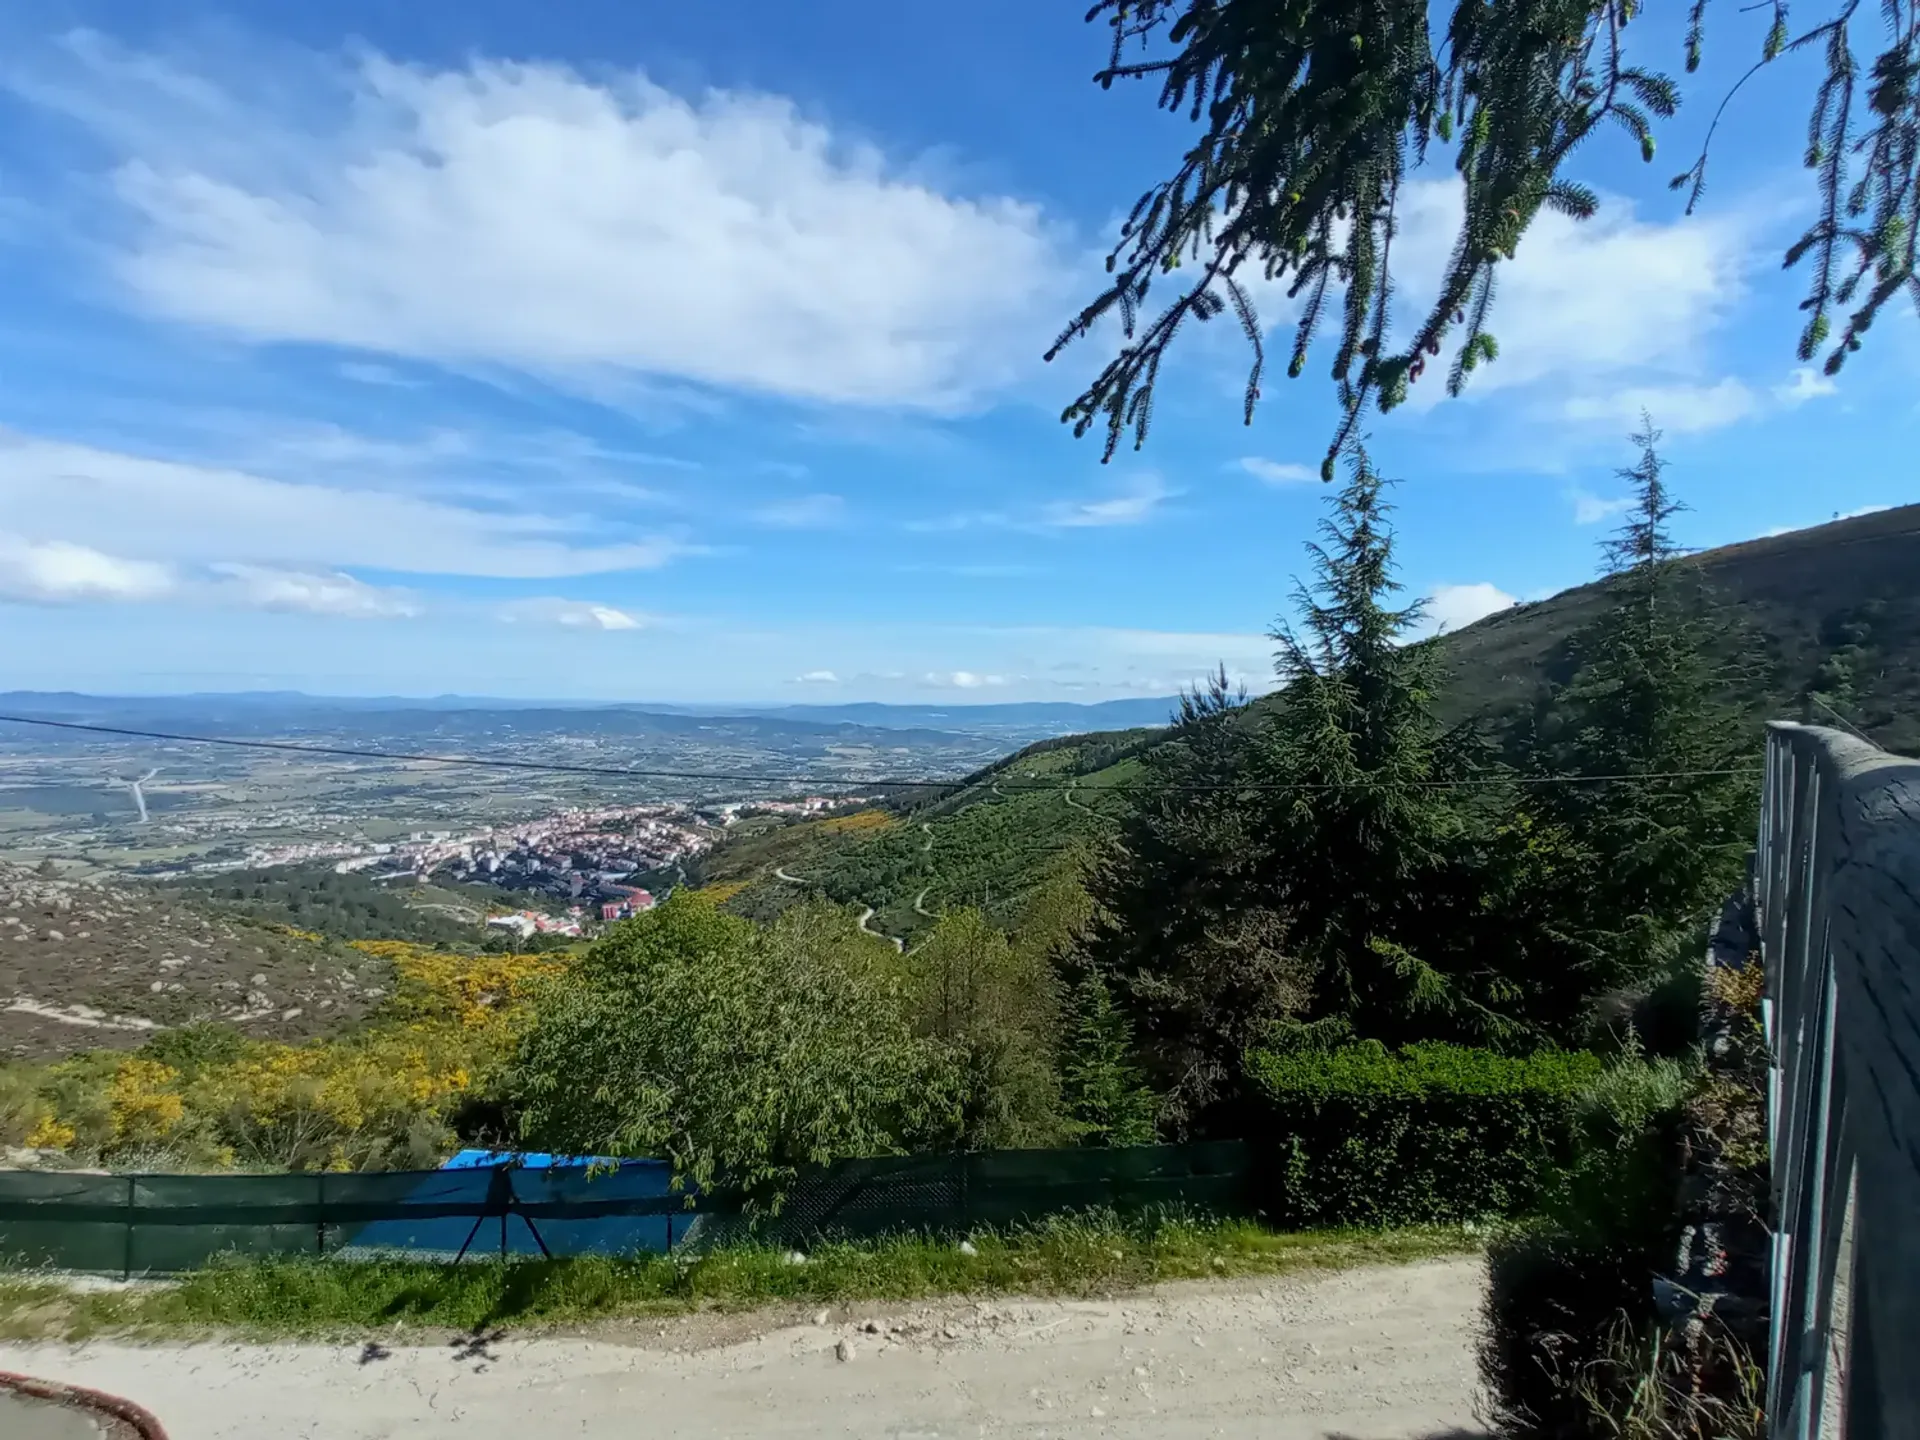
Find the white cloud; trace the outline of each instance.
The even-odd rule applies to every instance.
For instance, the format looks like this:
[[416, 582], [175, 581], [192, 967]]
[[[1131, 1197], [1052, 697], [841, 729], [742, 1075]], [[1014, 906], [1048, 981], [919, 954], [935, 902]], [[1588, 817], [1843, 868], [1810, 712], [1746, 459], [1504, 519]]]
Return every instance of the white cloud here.
[[1792, 373], [1788, 382], [1775, 386], [1772, 393], [1777, 402], [1790, 407], [1796, 407], [1810, 400], [1830, 396], [1836, 393], [1837, 387], [1834, 381], [1819, 371], [1808, 367], [1798, 367]]
[[1422, 634], [1451, 632], [1517, 604], [1516, 598], [1489, 582], [1473, 582], [1461, 584], [1442, 584], [1435, 587], [1426, 598], [1426, 606], [1421, 626]]
[[168, 566], [113, 556], [92, 548], [63, 541], [35, 541], [0, 534], [0, 597], [44, 604], [93, 600], [132, 601], [156, 599], [173, 592], [178, 581]]
[[38, 543], [75, 542], [77, 536], [109, 553], [157, 563], [237, 563], [293, 570], [375, 569], [402, 573], [528, 578], [583, 575], [659, 566], [687, 548], [659, 535], [608, 541], [597, 538], [595, 516], [574, 521], [480, 509], [408, 495], [322, 484], [298, 484], [231, 469], [191, 465], [0, 431], [0, 509], [23, 539]]
[[1694, 434], [1719, 429], [1755, 415], [1761, 409], [1759, 398], [1740, 380], [1728, 377], [1713, 385], [1678, 384], [1628, 387], [1608, 394], [1575, 396], [1566, 402], [1562, 411], [1567, 420], [1612, 426], [1624, 432], [1638, 428], [1643, 414], [1650, 415], [1655, 426], [1667, 434]]
[[645, 617], [602, 603], [545, 597], [509, 602], [498, 609], [498, 618], [507, 623], [549, 624], [571, 629], [595, 631], [624, 631], [641, 629], [648, 623]]
[[1635, 504], [1633, 497], [1602, 498], [1578, 487], [1573, 487], [1566, 492], [1568, 500], [1573, 504], [1575, 523], [1582, 526], [1596, 524], [1630, 509]]
[[966, 511], [906, 523], [904, 528], [914, 532], [939, 533], [978, 528], [994, 528], [1034, 532], [1136, 525], [1147, 520], [1167, 501], [1185, 492], [1167, 487], [1157, 475], [1145, 474], [1126, 483], [1114, 494], [1102, 498], [1052, 501], [1035, 509]]
[[757, 508], [750, 513], [756, 523], [773, 528], [794, 529], [826, 528], [843, 521], [846, 507], [843, 498], [835, 494], [817, 493], [789, 500], [774, 502]]
[[[1685, 373], [1698, 367], [1703, 340], [1739, 299], [1749, 247], [1748, 227], [1735, 211], [1659, 222], [1638, 220], [1632, 202], [1607, 194], [1594, 218], [1583, 222], [1543, 209], [1510, 260], [1497, 267], [1497, 292], [1487, 328], [1499, 341], [1500, 357], [1475, 371], [1463, 395], [1546, 381], [1589, 389], [1592, 378], [1644, 371]], [[1395, 245], [1402, 299], [1398, 313], [1409, 322], [1438, 290], [1462, 216], [1459, 180], [1422, 180], [1405, 189], [1401, 203], [1402, 239]], [[1444, 397], [1444, 366], [1437, 360], [1411, 392], [1413, 402], [1429, 405]]]
[[838, 677], [833, 670], [811, 670], [796, 677], [794, 683], [810, 685], [835, 685], [839, 683]]
[[1320, 475], [1317, 467], [1288, 462], [1279, 462], [1259, 457], [1243, 457], [1237, 462], [1240, 469], [1269, 485], [1279, 486], [1320, 482]]
[[219, 585], [217, 598], [246, 608], [307, 613], [361, 619], [410, 618], [424, 613], [420, 598], [404, 590], [371, 585], [343, 573], [313, 573], [234, 563], [221, 563], [208, 567], [226, 583]]
[[1049, 528], [1091, 528], [1134, 525], [1144, 522], [1166, 501], [1182, 493], [1167, 487], [1157, 475], [1142, 475], [1130, 482], [1117, 495], [1097, 500], [1052, 502], [1045, 507], [1038, 523]]
[[956, 670], [949, 672], [928, 672], [921, 678], [927, 686], [938, 688], [972, 689], [1003, 686], [1007, 683], [1006, 677], [993, 674], [985, 674], [964, 670]]
[[118, 153], [110, 188], [136, 222], [113, 262], [122, 284], [143, 309], [257, 342], [309, 342], [456, 366], [507, 366], [604, 394], [638, 382], [689, 382], [815, 401], [959, 410], [1031, 366], [1064, 301], [1056, 242], [1038, 207], [1008, 197], [949, 194], [802, 114], [781, 96], [714, 88], [689, 101], [632, 72], [591, 79], [561, 65], [475, 59], [462, 69], [404, 65], [373, 55], [334, 80], [331, 108], [300, 104], [291, 78], [277, 87], [237, 66], [229, 83], [92, 39], [69, 50], [82, 72], [62, 88], [15, 79], [15, 88], [85, 124]]
[[421, 382], [408, 378], [391, 366], [370, 362], [349, 361], [340, 364], [338, 370], [343, 377], [364, 384], [398, 388], [418, 388]]

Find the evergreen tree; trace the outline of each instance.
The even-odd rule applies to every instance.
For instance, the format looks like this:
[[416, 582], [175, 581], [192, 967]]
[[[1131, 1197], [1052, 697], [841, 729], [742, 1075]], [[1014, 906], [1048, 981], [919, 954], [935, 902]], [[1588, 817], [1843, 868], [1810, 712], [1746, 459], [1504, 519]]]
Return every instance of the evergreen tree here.
[[1349, 481], [1331, 501], [1332, 515], [1321, 523], [1323, 542], [1308, 545], [1317, 581], [1297, 588], [1298, 627], [1283, 622], [1275, 631], [1281, 689], [1263, 736], [1259, 775], [1263, 785], [1262, 848], [1274, 857], [1281, 903], [1313, 968], [1312, 1020], [1340, 1022], [1362, 1037], [1396, 1042], [1449, 1033], [1468, 1023], [1476, 1007], [1445, 970], [1432, 927], [1434, 893], [1462, 834], [1461, 816], [1443, 785], [1442, 734], [1433, 706], [1437, 674], [1434, 651], [1405, 643], [1423, 613], [1419, 602], [1397, 607], [1385, 484], [1363, 450], [1355, 449]]
[[[1143, 444], [1163, 359], [1179, 332], [1232, 310], [1253, 351], [1243, 407], [1249, 422], [1265, 376], [1267, 329], [1255, 309], [1252, 276], [1298, 303], [1288, 375], [1302, 374], [1314, 336], [1332, 328], [1337, 337], [1330, 370], [1345, 417], [1323, 466], [1327, 479], [1371, 403], [1390, 410], [1443, 354], [1450, 393], [1499, 352], [1489, 325], [1498, 273], [1544, 210], [1583, 221], [1599, 210], [1599, 195], [1564, 173], [1571, 156], [1599, 133], [1620, 132], [1649, 164], [1656, 153], [1655, 124], [1675, 114], [1680, 88], [1664, 74], [1627, 62], [1646, 51], [1621, 35], [1642, 12], [1642, 0], [1400, 0], [1357, 7], [1339, 0], [1096, 0], [1087, 16], [1112, 27], [1111, 61], [1096, 80], [1158, 79], [1161, 105], [1200, 127], [1174, 174], [1139, 197], [1108, 260], [1109, 286], [1065, 329], [1048, 357], [1116, 317], [1124, 343], [1064, 417], [1078, 435], [1100, 425], [1109, 457], [1128, 430]], [[1870, 62], [1856, 51], [1852, 0], [1815, 0], [1817, 14], [1795, 35], [1783, 4], [1772, 7], [1760, 63], [1807, 47], [1825, 54], [1804, 158], [1820, 190], [1816, 217], [1784, 257], [1811, 272], [1798, 358], [1837, 370], [1888, 302], [1920, 291], [1920, 0], [1884, 0], [1883, 49]], [[1412, 315], [1393, 313], [1400, 203], [1435, 140], [1460, 177], [1462, 209], [1454, 244], [1429, 305]], [[1707, 5], [1695, 0], [1685, 31], [1686, 69], [1699, 65]], [[1706, 152], [1670, 182], [1700, 200]], [[1149, 305], [1154, 285], [1174, 287], [1165, 305]]]
[[1075, 988], [1071, 996], [1069, 1019], [1061, 1067], [1062, 1096], [1070, 1125], [1084, 1143], [1117, 1147], [1152, 1143], [1156, 1138], [1157, 1099], [1134, 1060], [1134, 1034], [1126, 1015], [1115, 1006], [1105, 982], [1096, 974], [1088, 974]]
[[1634, 507], [1625, 524], [1602, 547], [1615, 603], [1571, 640], [1576, 669], [1543, 718], [1536, 762], [1543, 774], [1570, 777], [1570, 783], [1545, 786], [1541, 799], [1590, 856], [1586, 867], [1593, 925], [1602, 933], [1617, 983], [1633, 984], [1665, 970], [1692, 936], [1691, 927], [1732, 891], [1751, 832], [1752, 779], [1737, 768], [1751, 760], [1752, 746], [1724, 697], [1728, 678], [1714, 655], [1716, 638], [1724, 643], [1726, 624], [1712, 614], [1699, 574], [1671, 537], [1670, 520], [1684, 508], [1668, 489], [1656, 431], [1648, 420], [1632, 439], [1640, 452], [1637, 464], [1618, 473], [1634, 487]]
[[1141, 1068], [1162, 1099], [1161, 1120], [1174, 1134], [1205, 1126], [1207, 1114], [1236, 1095], [1241, 1053], [1273, 1023], [1297, 1012], [1306, 1001], [1303, 966], [1290, 949], [1285, 919], [1272, 904], [1272, 866], [1262, 845], [1251, 785], [1255, 756], [1242, 692], [1231, 687], [1222, 668], [1205, 686], [1183, 696], [1171, 737], [1145, 756], [1135, 806], [1110, 849], [1093, 868], [1087, 885], [1097, 909], [1079, 958], [1081, 971], [1097, 977], [1134, 1032]]

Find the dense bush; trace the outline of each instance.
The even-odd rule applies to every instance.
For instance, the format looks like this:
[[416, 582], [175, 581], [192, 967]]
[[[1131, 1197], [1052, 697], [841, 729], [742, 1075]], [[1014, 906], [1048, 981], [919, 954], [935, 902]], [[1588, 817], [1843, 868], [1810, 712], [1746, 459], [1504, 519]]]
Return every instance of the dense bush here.
[[1624, 1362], [1653, 1331], [1652, 1280], [1673, 1261], [1680, 1154], [1681, 1109], [1698, 1073], [1672, 1060], [1644, 1063], [1630, 1057], [1608, 1069], [1582, 1098], [1574, 1113], [1574, 1164], [1536, 1217], [1498, 1237], [1489, 1249], [1489, 1282], [1482, 1327], [1480, 1370], [1496, 1428], [1510, 1440], [1545, 1440], [1549, 1437], [1619, 1435], [1619, 1392], [1635, 1379]]
[[656, 1155], [696, 1185], [728, 1184], [763, 1197], [778, 1196], [803, 1165], [954, 1142], [959, 1114], [955, 1069], [946, 1045], [914, 1034], [912, 997], [892, 948], [858, 931], [850, 914], [820, 904], [799, 905], [765, 928], [723, 912], [694, 892], [678, 891], [655, 910], [618, 927], [535, 999], [533, 1020], [520, 1041], [510, 1084], [525, 1138], [560, 1154]]
[[156, 1171], [430, 1168], [456, 1146], [455, 1124], [476, 1105], [497, 1105], [499, 1071], [526, 1016], [526, 994], [534, 980], [562, 968], [556, 960], [528, 955], [457, 956], [405, 942], [369, 941], [356, 946], [395, 965], [396, 991], [367, 1024], [337, 1037], [296, 1046], [255, 1040], [230, 1025], [203, 1023], [160, 1031], [137, 1052], [94, 1051], [48, 1065], [0, 1065], [0, 1143], [60, 1152], [70, 1161]]
[[1030, 1147], [1061, 1143], [1069, 1132], [1061, 1111], [1061, 1089], [1056, 1059], [1060, 1022], [1059, 987], [1045, 955], [1031, 946], [1015, 944], [979, 910], [969, 907], [943, 913], [926, 939], [903, 961], [915, 1031], [947, 1049], [961, 1081], [961, 1144], [978, 1149]]
[[1267, 1148], [1269, 1215], [1282, 1226], [1398, 1223], [1469, 1219], [1524, 1212], [1541, 1203], [1572, 1163], [1582, 1096], [1601, 1076], [1601, 1061], [1588, 1053], [1551, 1051], [1520, 1057], [1443, 1044], [1419, 1044], [1392, 1053], [1375, 1043], [1326, 1050], [1252, 1051], [1247, 1057], [1249, 1135]]

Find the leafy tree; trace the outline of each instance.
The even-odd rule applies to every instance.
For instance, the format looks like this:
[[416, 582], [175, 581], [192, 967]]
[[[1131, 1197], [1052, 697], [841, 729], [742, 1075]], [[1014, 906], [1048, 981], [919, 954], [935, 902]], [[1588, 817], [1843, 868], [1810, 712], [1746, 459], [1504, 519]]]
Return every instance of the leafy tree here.
[[[1655, 122], [1673, 116], [1681, 93], [1669, 77], [1626, 61], [1623, 33], [1641, 14], [1641, 0], [1459, 0], [1437, 9], [1420, 0], [1357, 7], [1332, 0], [1096, 0], [1087, 16], [1110, 24], [1113, 53], [1097, 80], [1159, 79], [1161, 106], [1203, 126], [1174, 175], [1139, 198], [1107, 263], [1114, 280], [1063, 332], [1048, 358], [1117, 312], [1125, 340], [1119, 353], [1063, 415], [1079, 435], [1102, 423], [1109, 458], [1128, 428], [1144, 443], [1161, 362], [1182, 328], [1232, 309], [1254, 352], [1244, 404], [1250, 422], [1267, 363], [1252, 282], [1284, 287], [1299, 311], [1287, 373], [1301, 374], [1312, 339], [1331, 310], [1339, 315], [1331, 369], [1345, 416], [1323, 466], [1326, 479], [1371, 402], [1391, 410], [1446, 350], [1450, 394], [1499, 351], [1488, 325], [1499, 271], [1544, 208], [1583, 220], [1598, 210], [1598, 195], [1564, 173], [1572, 153], [1605, 128], [1621, 129], [1648, 163], [1656, 153]], [[1817, 176], [1819, 214], [1786, 254], [1788, 265], [1811, 262], [1801, 360], [1826, 350], [1825, 371], [1836, 372], [1884, 306], [1904, 288], [1920, 301], [1920, 19], [1915, 0], [1885, 0], [1882, 49], [1869, 65], [1856, 51], [1857, 31], [1870, 23], [1854, 0], [1826, 0], [1820, 20], [1795, 33], [1780, 0], [1771, 5], [1758, 70], [1802, 48], [1825, 55], [1803, 161]], [[1395, 227], [1405, 189], [1436, 141], [1463, 180], [1463, 216], [1435, 299], [1411, 324], [1391, 321]], [[1685, 47], [1688, 72], [1700, 63], [1707, 0], [1690, 0]], [[1706, 151], [1671, 183], [1698, 202], [1706, 175]], [[1178, 269], [1176, 296], [1143, 323], [1154, 281]]]
[[1072, 992], [1061, 1062], [1062, 1097], [1071, 1129], [1084, 1143], [1108, 1146], [1147, 1144], [1156, 1140], [1159, 1102], [1135, 1062], [1133, 1028], [1098, 974], [1085, 975]]
[[1536, 765], [1546, 774], [1578, 778], [1542, 788], [1543, 802], [1588, 852], [1588, 890], [1594, 919], [1622, 984], [1645, 978], [1668, 965], [1698, 919], [1732, 890], [1751, 831], [1751, 746], [1725, 699], [1726, 674], [1712, 654], [1726, 624], [1712, 614], [1697, 570], [1673, 541], [1669, 522], [1683, 508], [1667, 487], [1658, 434], [1648, 422], [1633, 438], [1641, 453], [1636, 465], [1619, 473], [1634, 486], [1635, 506], [1623, 527], [1602, 545], [1607, 570], [1616, 578], [1616, 602], [1571, 640], [1577, 667], [1542, 719]]
[[910, 996], [888, 970], [893, 951], [858, 933], [846, 913], [816, 904], [800, 905], [763, 930], [684, 890], [609, 935], [535, 998], [533, 1020], [518, 1047], [511, 1086], [525, 1137], [563, 1154], [653, 1155], [671, 1161], [676, 1174], [699, 1186], [734, 1185], [774, 1204], [801, 1166], [852, 1156], [894, 1152], [951, 1140], [959, 1120], [955, 1086], [945, 1053], [912, 1034]]
[[1090, 875], [1088, 888], [1097, 908], [1079, 959], [1082, 974], [1096, 975], [1134, 1032], [1142, 1069], [1162, 1100], [1162, 1121], [1177, 1134], [1198, 1124], [1210, 1108], [1234, 1098], [1241, 1053], [1271, 1025], [1297, 1012], [1306, 1000], [1305, 969], [1290, 945], [1286, 919], [1272, 903], [1272, 868], [1252, 801], [1255, 753], [1244, 713], [1246, 694], [1233, 690], [1222, 669], [1204, 687], [1182, 697], [1169, 741], [1145, 756], [1134, 809]]
[[972, 1148], [1004, 1148], [1045, 1144], [1060, 1137], [1059, 1085], [1054, 1063], [1060, 1011], [1055, 977], [1043, 954], [1015, 944], [979, 910], [969, 907], [944, 913], [907, 961], [916, 1030], [943, 1045], [960, 1080], [960, 1142]]

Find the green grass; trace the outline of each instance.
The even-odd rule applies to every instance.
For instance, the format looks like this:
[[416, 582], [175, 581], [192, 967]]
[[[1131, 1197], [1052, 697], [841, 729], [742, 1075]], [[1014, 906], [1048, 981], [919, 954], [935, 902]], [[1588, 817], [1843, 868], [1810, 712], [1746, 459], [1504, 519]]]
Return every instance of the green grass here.
[[185, 1337], [216, 1333], [258, 1339], [487, 1328], [546, 1329], [708, 1310], [747, 1310], [766, 1306], [1009, 1294], [1075, 1296], [1109, 1294], [1178, 1279], [1268, 1275], [1297, 1270], [1403, 1263], [1476, 1250], [1483, 1237], [1462, 1226], [1279, 1234], [1245, 1221], [1211, 1222], [1176, 1217], [1128, 1220], [1097, 1216], [1067, 1217], [1007, 1232], [975, 1234], [970, 1255], [952, 1240], [911, 1237], [820, 1245], [797, 1265], [779, 1250], [729, 1247], [694, 1256], [479, 1262], [457, 1265], [395, 1260], [368, 1262], [278, 1259], [217, 1265], [185, 1276], [172, 1286], [87, 1293], [27, 1272], [0, 1276], [0, 1339], [79, 1339], [106, 1334]]

